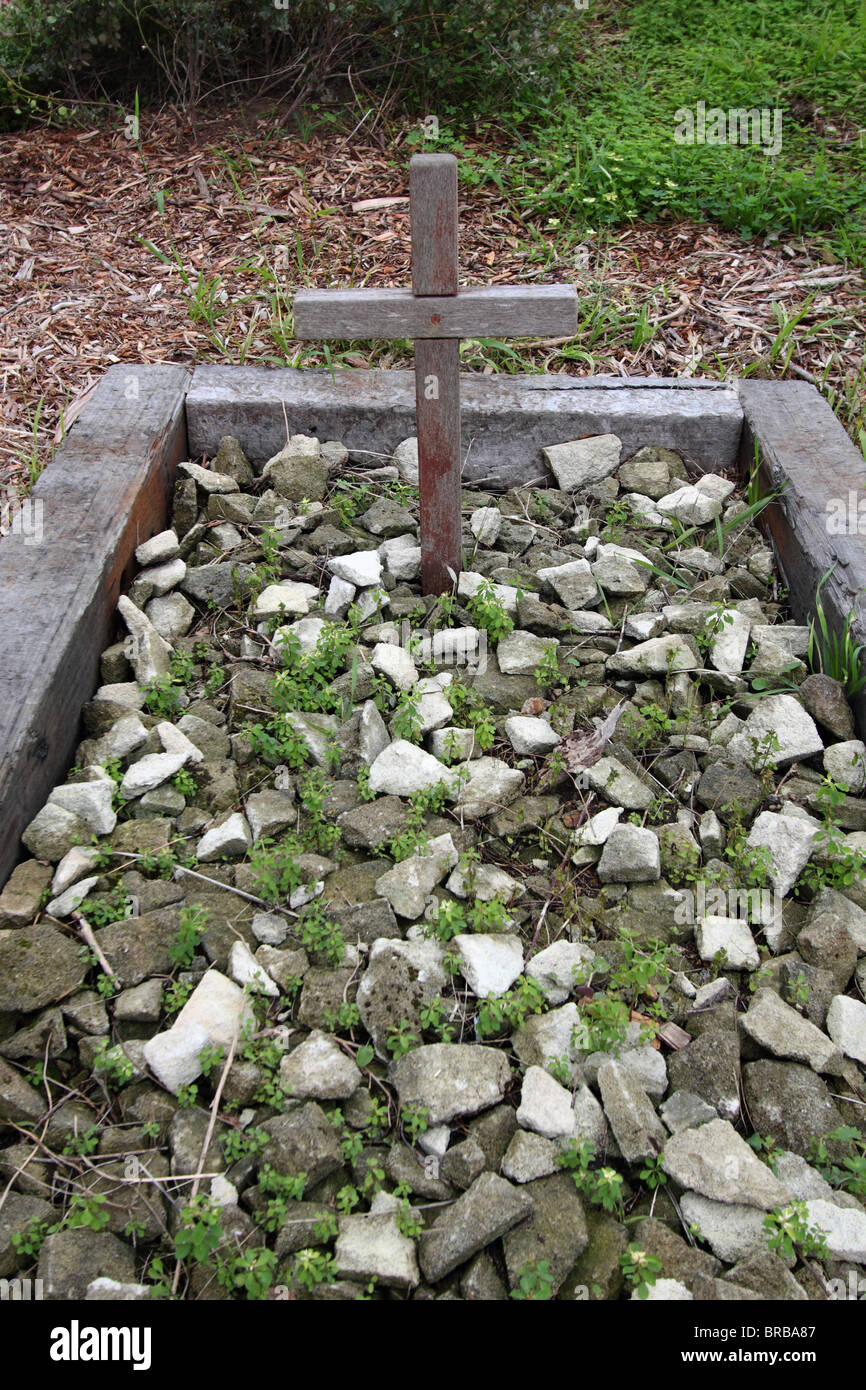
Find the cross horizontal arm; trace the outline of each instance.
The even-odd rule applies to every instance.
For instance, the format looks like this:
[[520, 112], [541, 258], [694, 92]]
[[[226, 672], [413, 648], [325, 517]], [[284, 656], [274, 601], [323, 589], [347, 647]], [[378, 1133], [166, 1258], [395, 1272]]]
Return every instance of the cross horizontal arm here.
[[575, 336], [577, 329], [577, 295], [572, 285], [504, 287], [494, 286], [466, 288], [451, 296], [415, 296], [407, 289], [325, 290], [301, 290], [296, 293], [293, 307], [295, 336], [299, 339], [475, 338], [480, 337]]

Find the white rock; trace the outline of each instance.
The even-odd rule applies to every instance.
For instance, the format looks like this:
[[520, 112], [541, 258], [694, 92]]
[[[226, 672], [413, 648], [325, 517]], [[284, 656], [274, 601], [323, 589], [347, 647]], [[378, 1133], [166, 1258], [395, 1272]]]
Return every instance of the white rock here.
[[551, 1007], [562, 1005], [568, 999], [576, 984], [575, 972], [583, 972], [594, 958], [594, 953], [588, 946], [560, 939], [534, 955], [526, 965], [525, 974], [537, 982]]
[[142, 611], [136, 607], [126, 595], [122, 595], [118, 600], [117, 608], [125, 623], [130, 634], [128, 649], [130, 663], [133, 668], [138, 685], [148, 685], [169, 671], [172, 652], [168, 643], [162, 638]]
[[231, 476], [215, 472], [190, 462], [179, 462], [178, 469], [193, 479], [200, 488], [207, 494], [216, 493], [227, 493], [240, 491], [239, 483]]
[[709, 1244], [715, 1256], [729, 1264], [767, 1251], [766, 1232], [763, 1225], [765, 1213], [759, 1208], [742, 1204], [730, 1204], [714, 1201], [692, 1191], [687, 1191], [679, 1198], [686, 1224], [696, 1226], [701, 1235]]
[[451, 679], [450, 673], [443, 673], [439, 676], [425, 678], [418, 681], [415, 690], [420, 697], [418, 703], [418, 734], [421, 736], [448, 725], [453, 717], [453, 709], [444, 692]]
[[184, 767], [189, 759], [186, 753], [147, 754], [128, 768], [121, 783], [121, 794], [128, 799], [138, 797], [160, 786]]
[[[787, 1005], [772, 988], [762, 988], [755, 992], [747, 1012], [740, 1016], [740, 1027], [760, 1046], [775, 1056], [808, 1063], [815, 1071], [837, 1071], [840, 1058], [831, 1037]], [[866, 1006], [861, 1006], [865, 1019]]]
[[284, 942], [289, 933], [289, 921], [284, 917], [275, 913], [257, 912], [254, 916], [251, 924], [253, 933], [258, 941], [266, 945], [279, 946]]
[[314, 651], [323, 630], [329, 626], [324, 619], [316, 617], [306, 617], [286, 626], [278, 628], [274, 634], [273, 641], [275, 648], [279, 649], [287, 644], [287, 635], [291, 634], [300, 643], [300, 649], [303, 654], [308, 654]]
[[827, 1016], [827, 1029], [832, 1039], [844, 1054], [866, 1066], [866, 1004], [847, 996], [837, 995], [832, 1000]]
[[452, 784], [454, 774], [434, 757], [406, 740], [395, 740], [376, 757], [370, 767], [369, 785], [372, 791], [407, 797], [420, 790], [436, 785], [441, 782]]
[[166, 754], [185, 755], [187, 762], [196, 764], [204, 761], [204, 753], [189, 738], [184, 732], [167, 721], [162, 721], [155, 727]]
[[866, 1264], [866, 1212], [861, 1208], [842, 1208], [831, 1202], [820, 1199], [814, 1199], [806, 1202], [808, 1224], [824, 1232], [828, 1250], [832, 1259], [847, 1260], [860, 1264]]
[[172, 528], [161, 532], [136, 547], [135, 556], [137, 564], [142, 567], [157, 565], [174, 559], [179, 553], [179, 542], [177, 534]]
[[550, 650], [555, 651], [560, 644], [556, 638], [538, 637], [530, 631], [515, 630], [501, 638], [497, 645], [497, 660], [502, 674], [533, 674]]
[[[65, 784], [53, 790], [48, 797], [48, 804], [57, 806], [81, 819], [93, 833], [99, 836], [110, 834], [116, 826], [117, 817], [112, 807], [114, 784], [111, 778], [106, 780], [92, 781]], [[105, 777], [104, 770], [100, 768], [100, 773]]]
[[65, 890], [63, 893], [49, 901], [46, 910], [49, 915], [61, 919], [68, 917], [78, 908], [98, 881], [99, 876], [95, 875], [81, 880]]
[[392, 456], [393, 462], [397, 468], [401, 478], [412, 486], [418, 486], [419, 476], [418, 442], [416, 437], [409, 437], [397, 445]]
[[282, 608], [287, 614], [303, 616], [309, 612], [311, 604], [318, 599], [319, 591], [315, 585], [300, 582], [284, 581], [266, 587], [254, 602], [251, 611], [252, 620], [258, 621], [279, 614]]
[[188, 632], [195, 617], [195, 609], [181, 593], [171, 593], [161, 597], [152, 598], [145, 606], [145, 615], [160, 636], [170, 644]]
[[[644, 1301], [694, 1301], [694, 1296], [681, 1281], [671, 1278], [657, 1278], [653, 1284], [648, 1286]], [[631, 1296], [631, 1301], [636, 1301], [641, 1297], [636, 1289]]]
[[825, 750], [823, 760], [825, 772], [838, 784], [846, 786], [852, 795], [859, 795], [866, 786], [866, 746], [861, 740], [848, 740], [828, 746]]
[[242, 813], [234, 812], [226, 821], [206, 832], [198, 842], [196, 850], [196, 856], [200, 862], [210, 862], [224, 856], [233, 857], [242, 857], [252, 845], [252, 838], [248, 823]]
[[465, 777], [456, 793], [456, 805], [467, 817], [480, 818], [511, 803], [521, 792], [525, 783], [525, 776], [520, 770], [512, 768], [502, 761], [491, 757], [483, 757], [464, 765]]
[[242, 988], [250, 987], [253, 991], [274, 998], [279, 997], [279, 988], [266, 972], [255, 960], [246, 944], [243, 940], [237, 939], [232, 944], [229, 960], [229, 973], [232, 980]]
[[402, 647], [389, 643], [382, 642], [375, 645], [370, 658], [371, 667], [382, 673], [400, 690], [409, 690], [418, 680], [418, 671], [411, 654]]
[[96, 742], [93, 755], [97, 763], [104, 764], [113, 758], [123, 759], [147, 741], [148, 732], [137, 713], [130, 713], [119, 718]]
[[[468, 600], [474, 596], [482, 585], [486, 586], [489, 581], [483, 576], [474, 572], [461, 571], [458, 577], [458, 597]], [[499, 584], [493, 584], [492, 589], [497, 600], [509, 614], [517, 614], [518, 589], [514, 586]]]
[[342, 617], [346, 614], [356, 594], [356, 586], [334, 575], [331, 579], [324, 606], [324, 610], [326, 614]]
[[157, 1035], [144, 1044], [143, 1053], [145, 1060], [160, 1082], [169, 1090], [176, 1093], [179, 1087], [193, 1082], [201, 1072], [200, 1055], [203, 1048], [219, 1046], [227, 1050], [246, 1022], [255, 1022], [251, 1006], [240, 988], [220, 972], [210, 969], [184, 1005], [171, 1029]]
[[[814, 721], [797, 698], [786, 694], [777, 694], [763, 698], [728, 744], [728, 752], [743, 761], [755, 771], [771, 763], [780, 768], [823, 752], [823, 742]], [[778, 741], [780, 748], [769, 747], [774, 737]]]
[[698, 950], [702, 960], [710, 963], [721, 949], [724, 953], [724, 968], [735, 969], [757, 970], [761, 964], [758, 949], [747, 922], [741, 919], [707, 915], [696, 924], [695, 933]]
[[607, 807], [591, 817], [583, 826], [574, 831], [574, 842], [576, 847], [602, 847], [616, 827], [623, 812], [623, 807]]
[[659, 838], [649, 829], [628, 823], [616, 825], [607, 837], [597, 871], [601, 883], [643, 882], [657, 881], [661, 876]]
[[540, 568], [537, 572], [538, 579], [551, 588], [561, 603], [567, 608], [582, 610], [600, 602], [600, 594], [589, 563], [584, 557], [556, 566]]
[[641, 642], [655, 638], [664, 631], [665, 621], [662, 615], [653, 613], [628, 614], [625, 624], [625, 636], [634, 641]]
[[721, 502], [696, 486], [685, 485], [657, 501], [656, 510], [664, 516], [673, 517], [687, 525], [705, 525], [721, 514], [722, 510]]
[[602, 434], [543, 448], [542, 451], [557, 481], [557, 486], [564, 491], [578, 491], [611, 475], [619, 467], [622, 450], [621, 440], [613, 434]]
[[522, 885], [503, 870], [493, 865], [478, 864], [465, 874], [459, 865], [451, 873], [446, 884], [447, 890], [463, 900], [470, 897], [477, 901], [491, 901], [495, 898], [506, 904], [523, 894], [524, 890]]
[[178, 557], [163, 564], [150, 567], [140, 572], [136, 579], [136, 584], [150, 587], [150, 598], [161, 598], [182, 582], [186, 575], [187, 567], [184, 561]]
[[505, 732], [515, 752], [522, 755], [536, 755], [548, 753], [560, 742], [560, 737], [548, 722], [540, 718], [525, 716], [513, 716], [505, 720]]
[[386, 572], [392, 574], [397, 580], [410, 581], [418, 577], [421, 566], [421, 550], [414, 535], [409, 534], [385, 540], [379, 547], [378, 551]]
[[608, 669], [612, 675], [666, 676], [672, 673], [697, 669], [702, 663], [679, 634], [670, 634], [639, 643], [627, 651], [621, 651], [609, 659]]
[[73, 846], [62, 858], [55, 871], [51, 886], [51, 893], [54, 898], [64, 893], [66, 889], [88, 874], [95, 867], [100, 855], [100, 850], [96, 847]]
[[376, 894], [387, 899], [397, 915], [413, 920], [420, 916], [434, 887], [443, 880], [457, 862], [458, 856], [450, 834], [443, 834], [428, 841], [426, 848], [411, 855], [396, 864], [377, 879], [375, 885]]
[[330, 757], [334, 739], [340, 727], [340, 722], [335, 716], [311, 712], [287, 711], [284, 718], [304, 744], [313, 760], [318, 766], [329, 771], [331, 766]]
[[355, 552], [347, 555], [332, 557], [328, 562], [328, 568], [330, 573], [357, 587], [362, 588], [378, 584], [382, 573], [382, 564], [377, 550]]
[[571, 1093], [540, 1067], [531, 1065], [524, 1075], [521, 1093], [521, 1102], [516, 1114], [518, 1125], [552, 1139], [571, 1137], [574, 1126], [574, 1118]]
[[709, 651], [710, 663], [716, 670], [730, 674], [737, 674], [742, 670], [751, 628], [751, 620], [747, 615], [730, 608], [722, 610], [718, 624], [713, 629], [714, 634]]
[[288, 1055], [283, 1057], [280, 1066], [280, 1084], [290, 1096], [323, 1100], [343, 1100], [351, 1096], [362, 1081], [363, 1074], [352, 1059], [343, 1050], [333, 1036], [319, 1030], [313, 1030], [305, 1040]]
[[477, 933], [456, 935], [453, 943], [460, 957], [462, 973], [470, 990], [479, 998], [505, 993], [523, 972], [523, 951], [521, 943], [515, 936]]
[[222, 1174], [218, 1174], [210, 1181], [210, 1198], [212, 1203], [218, 1207], [238, 1205], [238, 1188]]
[[495, 505], [480, 507], [474, 510], [470, 517], [470, 528], [477, 541], [484, 546], [493, 546], [499, 535], [502, 523], [502, 515]]
[[763, 811], [755, 820], [746, 841], [748, 848], [767, 850], [767, 870], [775, 891], [783, 896], [789, 893], [795, 882], [808, 862], [815, 847], [815, 836], [820, 828], [819, 823], [813, 820]]
[[367, 700], [362, 707], [359, 726], [358, 749], [361, 758], [369, 767], [390, 743], [390, 736], [375, 701]]

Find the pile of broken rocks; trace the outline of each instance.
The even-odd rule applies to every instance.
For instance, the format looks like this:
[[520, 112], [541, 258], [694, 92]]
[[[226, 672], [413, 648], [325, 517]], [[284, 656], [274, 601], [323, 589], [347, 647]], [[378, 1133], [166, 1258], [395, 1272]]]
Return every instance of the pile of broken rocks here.
[[26, 829], [19, 861], [0, 898], [0, 1276], [35, 1273], [49, 1298], [509, 1298], [825, 1299], [866, 1265], [863, 1159], [866, 1050], [866, 756], [842, 685], [807, 668], [808, 630], [789, 621], [757, 515], [721, 473], [692, 477], [677, 453], [649, 447], [622, 463], [620, 440], [607, 434], [545, 450], [556, 486], [463, 493], [465, 567], [446, 600], [420, 596], [416, 442], [405, 441], [385, 468], [354, 468], [343, 445], [299, 436], [258, 469], [228, 437], [209, 466], [181, 464], [171, 529], [145, 541], [85, 721], [75, 766]]

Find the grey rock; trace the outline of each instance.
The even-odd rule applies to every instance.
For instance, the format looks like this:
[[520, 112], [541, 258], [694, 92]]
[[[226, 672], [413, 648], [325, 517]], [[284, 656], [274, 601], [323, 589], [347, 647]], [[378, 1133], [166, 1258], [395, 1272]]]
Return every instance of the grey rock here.
[[798, 693], [808, 713], [837, 739], [848, 740], [854, 737], [855, 731], [854, 716], [842, 685], [837, 681], [823, 674], [815, 674], [807, 677], [800, 686]]
[[74, 991], [82, 982], [89, 968], [87, 962], [81, 960], [76, 942], [53, 927], [42, 924], [25, 929], [0, 932], [0, 1013], [31, 1012], [55, 1002]]
[[660, 1107], [660, 1113], [671, 1134], [675, 1135], [684, 1130], [702, 1125], [717, 1117], [717, 1111], [701, 1097], [689, 1091], [677, 1090]]
[[302, 1173], [307, 1174], [307, 1186], [311, 1189], [343, 1165], [343, 1157], [336, 1132], [319, 1105], [311, 1101], [263, 1123], [262, 1127], [271, 1137], [262, 1152], [262, 1163], [270, 1163], [278, 1174], [295, 1177]]
[[[52, 871], [49, 866], [41, 864], [34, 858], [22, 862], [14, 868], [0, 896], [0, 929], [12, 929], [26, 925], [33, 919], [40, 907], [43, 893], [52, 883]], [[51, 888], [54, 893], [64, 890], [74, 879]], [[82, 874], [90, 867], [92, 861], [88, 858]]]
[[621, 1064], [611, 1060], [599, 1069], [598, 1082], [604, 1109], [623, 1157], [630, 1162], [656, 1155], [663, 1146], [667, 1137], [645, 1090]]
[[755, 1206], [768, 1210], [785, 1204], [789, 1196], [783, 1185], [736, 1132], [728, 1121], [715, 1119], [696, 1128], [685, 1129], [667, 1140], [662, 1157], [662, 1167], [681, 1187], [698, 1192], [715, 1201]]
[[[775, 1056], [808, 1063], [816, 1071], [838, 1071], [840, 1057], [834, 1044], [837, 1040], [830, 1029], [832, 1040], [818, 1028], [785, 1003], [773, 989], [763, 988], [756, 991], [748, 1010], [740, 1019], [740, 1026], [760, 1046]], [[866, 1006], [861, 1005], [864, 1015], [866, 1020]]]
[[0, 1057], [0, 1121], [19, 1124], [28, 1124], [41, 1118], [48, 1106], [41, 1093], [28, 1083], [22, 1075]]
[[612, 434], [603, 434], [546, 447], [541, 451], [554, 474], [558, 487], [564, 492], [576, 492], [613, 474], [619, 466], [622, 447], [621, 439]]
[[529, 1183], [538, 1178], [558, 1172], [558, 1156], [560, 1151], [557, 1144], [539, 1134], [526, 1130], [519, 1130], [513, 1137], [503, 1160], [501, 1168], [502, 1175], [510, 1180], [519, 1184]]
[[692, 1093], [714, 1109], [720, 1118], [735, 1121], [740, 1114], [739, 1085], [739, 1047], [736, 1032], [706, 1032], [687, 1046], [673, 1053], [668, 1060], [668, 1072], [671, 1089]]
[[122, 1283], [133, 1283], [135, 1272], [134, 1256], [131, 1248], [112, 1234], [81, 1227], [59, 1231], [48, 1236], [41, 1247], [36, 1277], [43, 1281], [43, 1297], [49, 1301], [81, 1300], [85, 1297], [88, 1286], [98, 1277], [110, 1278]]
[[603, 883], [646, 882], [658, 880], [661, 874], [659, 839], [651, 830], [628, 824], [615, 826], [606, 840], [597, 871], [599, 881]]
[[[785, 767], [797, 760], [804, 760], [823, 752], [823, 742], [813, 720], [796, 697], [784, 693], [763, 698], [728, 744], [728, 750], [731, 755], [741, 759], [755, 771], [759, 770], [770, 757], [777, 767]], [[765, 740], [772, 735], [778, 740], [780, 747], [768, 753]]]
[[21, 840], [25, 847], [37, 858], [57, 863], [76, 843], [90, 839], [90, 832], [85, 822], [78, 816], [54, 803], [47, 803], [22, 831]]
[[527, 1069], [523, 1079], [521, 1094], [521, 1103], [517, 1111], [517, 1121], [522, 1128], [531, 1130], [549, 1139], [561, 1139], [572, 1134], [574, 1126], [571, 1093], [542, 1068], [534, 1066]]
[[401, 1105], [424, 1105], [428, 1111], [428, 1123], [433, 1125], [447, 1121], [458, 1115], [473, 1114], [497, 1104], [503, 1097], [511, 1077], [507, 1058], [495, 1049], [472, 1044], [433, 1044], [415, 1049], [391, 1064], [390, 1076], [397, 1089]]
[[755, 1132], [773, 1139], [785, 1148], [806, 1157], [810, 1155], [812, 1142], [830, 1133], [841, 1125], [842, 1117], [823, 1080], [810, 1069], [795, 1063], [762, 1060], [744, 1065], [742, 1072], [744, 1092], [750, 1120]]
[[514, 1187], [503, 1178], [486, 1171], [479, 1176], [470, 1188], [429, 1227], [421, 1233], [419, 1249], [420, 1266], [425, 1279], [433, 1285], [485, 1247], [531, 1215], [533, 1208], [532, 1199], [524, 1189]]
[[694, 1192], [685, 1192], [679, 1201], [686, 1222], [691, 1226], [695, 1226], [718, 1258], [726, 1263], [747, 1259], [766, 1252], [766, 1233], [763, 1226], [764, 1212], [759, 1208], [742, 1204], [728, 1204], [714, 1201]]
[[528, 1219], [514, 1226], [503, 1236], [503, 1249], [510, 1286], [514, 1288], [519, 1282], [521, 1272], [527, 1264], [546, 1262], [552, 1282], [551, 1295], [555, 1296], [568, 1273], [585, 1250], [590, 1240], [583, 1205], [569, 1173], [558, 1173], [537, 1179], [523, 1187], [532, 1200], [532, 1211]]
[[827, 1027], [831, 1038], [845, 1056], [850, 1057], [866, 1066], [866, 1005], [858, 1000], [838, 994], [833, 1000], [828, 1011], [827, 1020]]
[[385, 1287], [412, 1289], [421, 1281], [414, 1242], [402, 1234], [397, 1224], [396, 1215], [392, 1212], [383, 1212], [344, 1216], [339, 1219], [334, 1255], [340, 1276], [364, 1283], [374, 1278]]
[[772, 1300], [808, 1301], [808, 1295], [778, 1256], [768, 1251], [740, 1261], [722, 1277], [743, 1286], [752, 1289], [764, 1298]]

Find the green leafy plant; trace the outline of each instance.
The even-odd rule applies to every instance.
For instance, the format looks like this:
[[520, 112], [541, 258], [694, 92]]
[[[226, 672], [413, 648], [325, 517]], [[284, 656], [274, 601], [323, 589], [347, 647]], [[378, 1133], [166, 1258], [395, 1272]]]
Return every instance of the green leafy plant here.
[[828, 1253], [825, 1233], [809, 1222], [808, 1209], [805, 1202], [795, 1202], [769, 1213], [764, 1217], [763, 1227], [769, 1250], [785, 1259], [793, 1259], [798, 1253], [826, 1258]]
[[489, 638], [494, 644], [514, 629], [514, 623], [496, 592], [493, 582], [485, 579], [479, 585], [476, 591], [467, 602], [467, 610], [478, 627], [486, 630]]
[[201, 943], [202, 934], [206, 927], [209, 912], [198, 903], [182, 908], [180, 916], [180, 923], [175, 940], [169, 945], [168, 952], [175, 968], [188, 969], [192, 963]]
[[509, 1294], [512, 1299], [530, 1301], [549, 1301], [554, 1297], [555, 1281], [548, 1262], [543, 1260], [537, 1261], [533, 1259], [524, 1263], [518, 1271], [516, 1284]]
[[619, 1262], [625, 1279], [640, 1300], [645, 1300], [662, 1269], [662, 1262], [660, 1258], [648, 1253], [632, 1242], [620, 1257]]
[[815, 615], [810, 622], [808, 650], [808, 660], [812, 671], [828, 675], [842, 684], [849, 698], [859, 694], [866, 686], [866, 677], [862, 665], [863, 644], [855, 644], [852, 628], [856, 617], [855, 606], [851, 608], [844, 621], [841, 632], [835, 631], [830, 625], [821, 597], [822, 588], [835, 568], [835, 563], [822, 577], [818, 584], [815, 595]]

